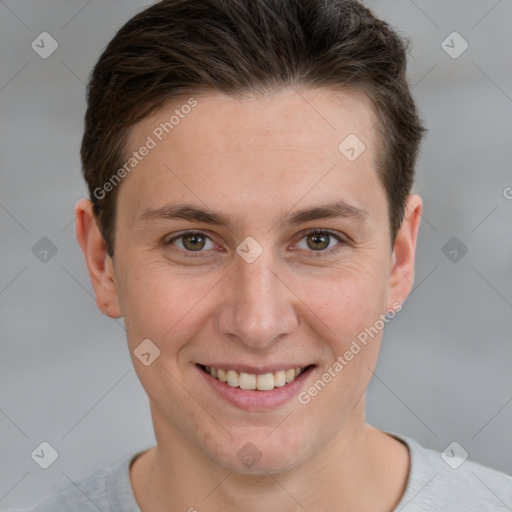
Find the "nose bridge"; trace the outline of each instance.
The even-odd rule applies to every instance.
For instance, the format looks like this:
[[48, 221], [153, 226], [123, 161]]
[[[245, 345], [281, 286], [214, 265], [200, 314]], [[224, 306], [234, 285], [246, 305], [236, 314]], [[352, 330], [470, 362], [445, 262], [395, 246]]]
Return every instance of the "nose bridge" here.
[[271, 250], [266, 250], [255, 260], [250, 263], [241, 258], [235, 264], [231, 278], [231, 292], [221, 317], [220, 327], [223, 334], [232, 334], [237, 336], [243, 344], [256, 348], [265, 348], [272, 344], [276, 338], [293, 330], [297, 322], [294, 306], [290, 299], [290, 293], [279, 278], [278, 267], [271, 254]]

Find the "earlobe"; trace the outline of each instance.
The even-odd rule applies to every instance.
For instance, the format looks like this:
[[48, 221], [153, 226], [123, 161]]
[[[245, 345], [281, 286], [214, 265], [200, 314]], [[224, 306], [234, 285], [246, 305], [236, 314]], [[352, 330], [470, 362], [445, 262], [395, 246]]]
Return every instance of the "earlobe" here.
[[388, 286], [388, 309], [391, 309], [393, 304], [397, 302], [401, 304], [405, 301], [412, 288], [414, 280], [414, 274], [415, 254], [417, 239], [423, 204], [422, 199], [417, 195], [409, 195], [407, 199], [406, 209], [404, 219], [395, 240], [391, 263], [391, 268]]
[[117, 318], [122, 316], [114, 277], [112, 261], [107, 252], [106, 245], [98, 225], [97, 220], [94, 214], [91, 201], [87, 199], [82, 199], [75, 206], [76, 230], [76, 236], [79, 244], [84, 254], [92, 285], [95, 292], [97, 307], [103, 314], [112, 318]]

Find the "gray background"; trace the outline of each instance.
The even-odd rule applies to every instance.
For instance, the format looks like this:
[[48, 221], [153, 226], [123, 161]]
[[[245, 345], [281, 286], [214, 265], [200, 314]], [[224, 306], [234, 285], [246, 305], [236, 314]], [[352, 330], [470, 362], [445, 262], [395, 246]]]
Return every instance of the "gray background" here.
[[[80, 174], [79, 148], [85, 105], [85, 84], [90, 70], [115, 31], [145, 5], [142, 1], [65, 1], [0, 0], [0, 40], [1, 176], [0, 219], [2, 233], [0, 291], [2, 353], [0, 418], [1, 444], [0, 507], [28, 505], [58, 486], [155, 443], [147, 400], [131, 365], [121, 322], [108, 319], [97, 310], [83, 257], [75, 238], [73, 206], [87, 192]], [[511, 0], [402, 1], [366, 3], [401, 32], [412, 36], [409, 76], [418, 105], [430, 131], [423, 145], [416, 188], [426, 203], [419, 239], [416, 285], [402, 312], [386, 328], [380, 362], [368, 390], [367, 421], [382, 429], [403, 433], [441, 451], [456, 439], [474, 460], [512, 474], [512, 342], [511, 229], [512, 221], [512, 177], [512, 4]], [[44, 440], [59, 452], [58, 460], [46, 471], [37, 466], [29, 454]], [[41, 59], [30, 44], [42, 31], [50, 32], [60, 46], [48, 59]], [[455, 30], [470, 44], [462, 55], [454, 60], [442, 49], [441, 42]], [[58, 252], [44, 263], [31, 250], [42, 237], [50, 238]], [[458, 237], [458, 261], [452, 262], [441, 250], [452, 237]], [[462, 243], [469, 249], [460, 259]]]

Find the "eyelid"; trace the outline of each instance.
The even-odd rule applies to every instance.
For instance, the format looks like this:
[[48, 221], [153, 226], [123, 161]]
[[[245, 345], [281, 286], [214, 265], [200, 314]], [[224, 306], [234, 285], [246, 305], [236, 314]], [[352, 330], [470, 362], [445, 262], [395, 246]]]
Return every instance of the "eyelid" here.
[[177, 239], [178, 239], [186, 235], [193, 234], [198, 234], [203, 235], [211, 240], [211, 235], [209, 231], [208, 230], [198, 229], [197, 230], [189, 229], [187, 230], [185, 230], [174, 233], [172, 235], [169, 239], [166, 235], [166, 237], [164, 237], [164, 242], [165, 244], [169, 244]]

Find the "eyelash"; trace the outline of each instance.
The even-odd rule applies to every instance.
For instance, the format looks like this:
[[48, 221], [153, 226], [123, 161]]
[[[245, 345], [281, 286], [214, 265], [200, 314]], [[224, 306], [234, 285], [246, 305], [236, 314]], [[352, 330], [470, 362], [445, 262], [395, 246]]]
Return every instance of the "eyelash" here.
[[[313, 257], [320, 257], [334, 254], [339, 251], [342, 247], [350, 244], [350, 242], [334, 232], [326, 229], [311, 229], [303, 234], [299, 241], [310, 235], [320, 234], [321, 235], [327, 235], [336, 239], [340, 243], [334, 248], [316, 251], [306, 251], [312, 253]], [[209, 236], [204, 231], [185, 231], [164, 242], [165, 247], [173, 245], [173, 242], [187, 235], [196, 234], [204, 236], [209, 240], [213, 242]], [[202, 255], [205, 251], [191, 251], [179, 248], [178, 250], [187, 254], [187, 257], [197, 258], [198, 257], [206, 257]]]

